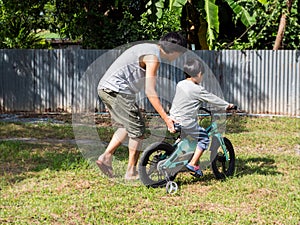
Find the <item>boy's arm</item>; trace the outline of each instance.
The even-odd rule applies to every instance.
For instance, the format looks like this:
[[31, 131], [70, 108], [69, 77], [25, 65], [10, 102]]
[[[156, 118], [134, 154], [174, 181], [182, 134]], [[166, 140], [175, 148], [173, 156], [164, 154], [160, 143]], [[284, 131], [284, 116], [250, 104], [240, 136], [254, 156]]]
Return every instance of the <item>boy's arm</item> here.
[[225, 110], [228, 109], [232, 108], [234, 105], [229, 103], [223, 99], [209, 92], [202, 87], [201, 86], [200, 100], [204, 102], [212, 104], [217, 107]]

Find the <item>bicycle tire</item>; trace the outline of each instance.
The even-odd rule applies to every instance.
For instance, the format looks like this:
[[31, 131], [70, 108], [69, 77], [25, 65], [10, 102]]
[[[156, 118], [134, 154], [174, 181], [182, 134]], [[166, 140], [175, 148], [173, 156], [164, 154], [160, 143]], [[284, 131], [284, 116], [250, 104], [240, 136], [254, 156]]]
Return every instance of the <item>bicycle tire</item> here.
[[[174, 151], [174, 147], [170, 144], [163, 142], [158, 142], [151, 145], [145, 149], [141, 156], [138, 167], [138, 170], [141, 182], [146, 186], [155, 188], [160, 187], [166, 185], [167, 181], [164, 174], [160, 174], [162, 173], [157, 169], [158, 162], [159, 162], [168, 158]], [[169, 180], [172, 181], [176, 178], [176, 174], [169, 177]]]
[[211, 167], [214, 174], [217, 179], [225, 179], [225, 178], [233, 176], [235, 172], [235, 154], [233, 146], [229, 139], [228, 140], [225, 136], [223, 139], [229, 156], [229, 160], [227, 162], [223, 151], [218, 140], [214, 137], [211, 149]]

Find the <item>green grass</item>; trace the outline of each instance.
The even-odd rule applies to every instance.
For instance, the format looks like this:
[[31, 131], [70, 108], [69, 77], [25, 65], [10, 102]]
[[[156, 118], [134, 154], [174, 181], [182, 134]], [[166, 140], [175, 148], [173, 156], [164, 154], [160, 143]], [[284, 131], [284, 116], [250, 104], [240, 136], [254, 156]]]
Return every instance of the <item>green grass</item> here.
[[[107, 179], [100, 174], [96, 167], [85, 160], [75, 145], [64, 143], [35, 142], [5, 141], [0, 142], [0, 224], [244, 224], [277, 224], [298, 225], [300, 221], [300, 160], [300, 120], [293, 118], [259, 118], [233, 117], [228, 119], [226, 136], [231, 140], [235, 148], [237, 161], [236, 175], [232, 178], [222, 181], [216, 180], [210, 170], [204, 170], [205, 176], [199, 179], [194, 178], [188, 174], [181, 174], [175, 179], [180, 185], [180, 191], [174, 195], [167, 194], [164, 188], [147, 188], [138, 183], [130, 184], [121, 183]], [[45, 139], [46, 138], [70, 139], [74, 138], [71, 125], [1, 123], [0, 130], [0, 138], [16, 137]], [[122, 147], [119, 154], [123, 154], [121, 158], [126, 165], [126, 148]], [[112, 135], [103, 127], [98, 129], [100, 135]]]
[[68, 124], [63, 125], [59, 124], [43, 123], [12, 123], [0, 122], [0, 138], [8, 138], [12, 137], [25, 138], [32, 138], [45, 139], [49, 138], [66, 139], [73, 139], [74, 137], [72, 125]]

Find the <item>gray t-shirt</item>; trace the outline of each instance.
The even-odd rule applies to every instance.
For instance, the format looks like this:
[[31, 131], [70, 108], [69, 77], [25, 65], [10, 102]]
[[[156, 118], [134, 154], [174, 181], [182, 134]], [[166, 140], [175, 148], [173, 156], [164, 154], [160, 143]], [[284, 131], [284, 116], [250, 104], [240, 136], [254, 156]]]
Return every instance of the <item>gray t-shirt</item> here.
[[212, 104], [219, 108], [224, 109], [224, 110], [228, 107], [229, 103], [226, 101], [211, 93], [206, 90], [199, 84], [197, 84], [190, 80], [185, 79], [179, 82], [176, 87], [176, 92], [172, 104], [170, 111], [170, 117], [179, 122], [183, 126], [187, 128], [190, 127], [194, 127], [197, 122], [197, 116], [198, 110], [200, 106], [203, 102]]
[[144, 89], [145, 85], [145, 70], [140, 65], [140, 57], [147, 55], [153, 55], [157, 56], [160, 62], [160, 50], [158, 44], [148, 43], [143, 43], [132, 46], [119, 56], [109, 68], [99, 82], [98, 89], [109, 89], [116, 92], [121, 93], [128, 94], [132, 95], [137, 93]]

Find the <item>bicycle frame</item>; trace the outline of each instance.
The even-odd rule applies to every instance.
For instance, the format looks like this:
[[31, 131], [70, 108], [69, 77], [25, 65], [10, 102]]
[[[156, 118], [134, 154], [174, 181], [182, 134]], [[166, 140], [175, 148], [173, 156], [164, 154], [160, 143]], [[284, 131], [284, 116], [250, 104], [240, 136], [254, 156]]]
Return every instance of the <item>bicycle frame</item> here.
[[[188, 164], [189, 161], [194, 153], [195, 149], [196, 149], [197, 141], [195, 140], [191, 140], [187, 138], [181, 139], [180, 137], [174, 142], [173, 146], [175, 150], [168, 159], [165, 160], [159, 167], [161, 170], [172, 169], [180, 167], [181, 168]], [[224, 153], [227, 162], [229, 159], [228, 152], [226, 148], [222, 134], [219, 132], [217, 123], [215, 122], [211, 122], [211, 124], [206, 130], [208, 134], [208, 135], [211, 139], [212, 140], [208, 149], [209, 150], [210, 150], [212, 143], [214, 139], [213, 137], [217, 137], [216, 138], [220, 144]], [[211, 115], [211, 112], [205, 109], [205, 111], [209, 112]]]
[[[220, 146], [221, 146], [225, 156], [227, 162], [229, 159], [229, 157], [228, 152], [226, 148], [226, 145], [225, 145], [223, 137], [219, 131], [216, 122], [214, 122], [205, 130], [208, 132], [208, 136], [210, 137], [216, 137], [220, 144]], [[211, 146], [212, 145], [210, 145], [209, 150]], [[210, 138], [212, 139], [214, 138]]]

